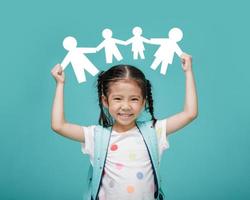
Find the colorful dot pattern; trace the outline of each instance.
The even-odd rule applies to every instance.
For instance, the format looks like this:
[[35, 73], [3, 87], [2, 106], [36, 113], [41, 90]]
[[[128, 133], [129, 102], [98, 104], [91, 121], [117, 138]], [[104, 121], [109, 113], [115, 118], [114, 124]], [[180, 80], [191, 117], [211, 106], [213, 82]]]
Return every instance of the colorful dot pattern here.
[[[122, 196], [118, 199], [154, 199], [153, 197], [155, 190], [154, 180], [152, 168], [151, 164], [149, 159], [150, 167], [145, 168], [145, 162], [141, 163], [142, 162], [139, 158], [143, 155], [148, 155], [145, 145], [142, 138], [138, 139], [141, 136], [139, 132], [135, 135], [130, 134], [132, 138], [124, 137], [129, 140], [123, 140], [122, 135], [113, 140], [111, 135], [109, 150], [106, 162], [105, 169], [103, 172], [103, 179], [102, 183], [105, 190], [109, 190], [106, 195], [111, 194]], [[113, 200], [112, 198], [105, 196], [105, 192], [99, 195], [99, 199], [102, 200], [107, 200], [105, 199]], [[163, 129], [165, 128], [159, 127], [156, 130], [159, 139]], [[109, 162], [108, 157], [110, 157], [110, 161]], [[144, 149], [142, 151], [142, 145]], [[108, 170], [106, 170], [106, 166]], [[127, 180], [124, 182], [122, 181]]]

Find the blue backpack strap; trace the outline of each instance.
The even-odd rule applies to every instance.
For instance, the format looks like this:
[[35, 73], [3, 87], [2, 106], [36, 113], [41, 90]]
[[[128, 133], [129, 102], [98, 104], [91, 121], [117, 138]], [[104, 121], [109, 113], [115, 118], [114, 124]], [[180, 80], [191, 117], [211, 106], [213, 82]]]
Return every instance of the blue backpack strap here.
[[157, 134], [153, 125], [152, 121], [143, 122], [139, 122], [138, 120], [137, 125], [138, 127], [140, 132], [142, 135], [149, 153], [150, 158], [152, 163], [153, 170], [156, 180], [155, 179], [157, 186], [157, 191], [155, 195], [155, 198], [162, 199], [164, 199], [164, 195], [162, 190], [160, 186], [160, 182], [161, 182], [159, 173], [159, 169], [160, 163], [159, 156], [158, 141]]
[[94, 152], [93, 171], [92, 176], [91, 191], [91, 195], [94, 200], [96, 199], [100, 188], [102, 176], [105, 164], [106, 157], [107, 155], [109, 142], [111, 134], [111, 127], [109, 128], [105, 128], [101, 126], [96, 126], [94, 132]]
[[160, 164], [159, 159], [158, 141], [156, 132], [154, 127], [153, 126], [152, 121], [147, 121], [145, 122], [137, 122], [138, 128], [139, 126], [140, 131], [142, 134], [151, 154], [153, 164], [156, 169], [158, 169]]
[[87, 192], [84, 194], [83, 199], [86, 200], [91, 200], [91, 196], [92, 184], [93, 168], [91, 164], [89, 166], [87, 178]]

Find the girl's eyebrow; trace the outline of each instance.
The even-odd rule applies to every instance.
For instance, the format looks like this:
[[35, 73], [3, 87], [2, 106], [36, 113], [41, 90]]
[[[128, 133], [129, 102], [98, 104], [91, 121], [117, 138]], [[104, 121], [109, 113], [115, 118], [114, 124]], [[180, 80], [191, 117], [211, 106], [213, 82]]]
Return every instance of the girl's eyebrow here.
[[141, 96], [139, 95], [132, 95], [129, 97], [134, 97], [141, 98]]
[[[119, 94], [112, 94], [111, 97], [123, 97], [125, 95]], [[130, 98], [133, 97], [141, 98], [141, 96], [139, 95], [131, 95], [129, 96]]]
[[122, 96], [124, 95], [118, 94], [112, 94], [111, 97]]

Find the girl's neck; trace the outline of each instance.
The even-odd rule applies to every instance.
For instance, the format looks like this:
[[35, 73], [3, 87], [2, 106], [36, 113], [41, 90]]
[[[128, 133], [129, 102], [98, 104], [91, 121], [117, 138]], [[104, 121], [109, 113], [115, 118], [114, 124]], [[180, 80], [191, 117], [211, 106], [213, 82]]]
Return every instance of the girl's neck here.
[[126, 125], [126, 126], [115, 123], [113, 126], [113, 130], [119, 133], [122, 133], [127, 131], [131, 129], [136, 126], [135, 122], [133, 123], [129, 124], [131, 125]]

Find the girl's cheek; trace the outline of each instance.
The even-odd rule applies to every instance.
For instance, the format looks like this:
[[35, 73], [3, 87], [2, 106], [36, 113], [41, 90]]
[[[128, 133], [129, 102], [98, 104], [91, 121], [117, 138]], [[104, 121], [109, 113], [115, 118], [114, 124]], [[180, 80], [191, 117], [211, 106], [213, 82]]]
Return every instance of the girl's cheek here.
[[119, 108], [120, 104], [119, 103], [115, 103], [111, 106], [114, 108]]

